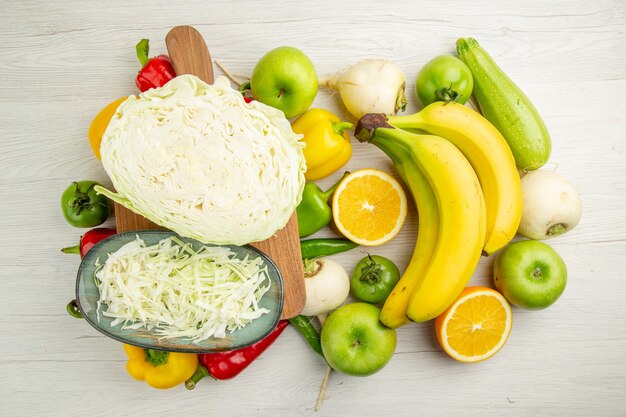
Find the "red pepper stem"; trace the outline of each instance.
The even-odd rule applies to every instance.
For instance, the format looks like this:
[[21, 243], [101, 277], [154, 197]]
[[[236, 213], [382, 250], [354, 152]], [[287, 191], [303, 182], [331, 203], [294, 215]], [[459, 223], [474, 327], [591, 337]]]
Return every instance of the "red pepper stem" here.
[[68, 247], [61, 249], [62, 252], [68, 254], [80, 254], [80, 245], [76, 245], [74, 246]]
[[346, 171], [342, 176], [334, 185], [324, 192], [321, 194], [323, 202], [328, 202], [330, 198], [333, 194], [341, 182], [346, 176], [350, 174], [350, 172]]
[[332, 122], [333, 129], [336, 134], [341, 135], [342, 135], [344, 130], [352, 128], [354, 126], [352, 123], [348, 122]]
[[207, 376], [211, 376], [209, 372], [204, 366], [200, 365], [199, 364], [195, 372], [190, 378], [185, 381], [185, 388], [189, 390], [190, 390], [194, 389], [197, 383], [198, 382], [202, 379]]
[[137, 56], [142, 67], [142, 68], [148, 63], [149, 59], [149, 40], [147, 39], [142, 39], [136, 46], [136, 50]]

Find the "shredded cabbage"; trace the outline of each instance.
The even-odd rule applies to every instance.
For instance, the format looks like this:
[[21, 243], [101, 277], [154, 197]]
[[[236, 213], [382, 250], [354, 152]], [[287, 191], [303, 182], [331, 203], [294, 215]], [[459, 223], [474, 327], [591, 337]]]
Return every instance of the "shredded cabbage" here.
[[230, 249], [223, 247], [203, 247], [195, 252], [190, 243], [184, 243], [175, 237], [166, 238], [149, 247], [138, 237], [109, 255], [102, 265], [98, 260], [95, 281], [101, 295], [97, 304], [99, 321], [101, 305], [105, 305], [101, 315], [113, 318], [112, 326], [122, 325], [123, 329], [147, 328], [164, 338], [182, 337], [198, 343], [211, 337], [222, 338], [270, 311], [259, 307], [258, 303], [271, 286], [266, 266], [261, 257], [239, 260]]
[[116, 193], [98, 186], [97, 191], [152, 221], [181, 235], [208, 243], [240, 245], [269, 238], [286, 224], [301, 199], [306, 165], [302, 150], [303, 144], [281, 111], [255, 101], [247, 105], [239, 92], [231, 88], [227, 79], [220, 76], [212, 86], [191, 75], [181, 75], [163, 86], [129, 98], [121, 104], [104, 133], [100, 149], [103, 165], [112, 182]]

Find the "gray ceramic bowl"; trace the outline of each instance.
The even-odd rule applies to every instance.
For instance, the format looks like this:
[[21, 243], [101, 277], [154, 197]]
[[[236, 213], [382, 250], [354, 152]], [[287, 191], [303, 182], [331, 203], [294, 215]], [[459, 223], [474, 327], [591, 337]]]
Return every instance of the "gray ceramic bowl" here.
[[[266, 308], [270, 311], [223, 338], [211, 338], [198, 343], [192, 343], [187, 339], [179, 338], [163, 339], [146, 329], [122, 330], [121, 325], [111, 326], [113, 319], [100, 315], [99, 322], [97, 316], [97, 302], [99, 298], [99, 291], [94, 281], [95, 263], [98, 258], [102, 264], [110, 254], [139, 236], [148, 245], [153, 245], [166, 238], [177, 235], [170, 231], [147, 230], [122, 233], [110, 237], [98, 243], [86, 254], [79, 268], [76, 285], [76, 300], [79, 308], [87, 322], [104, 334], [118, 341], [148, 349], [195, 353], [206, 353], [238, 349], [252, 344], [267, 336], [277, 324], [280, 318], [283, 306], [283, 284], [281, 274], [274, 262], [259, 250], [251, 246], [237, 246], [225, 245], [235, 253], [236, 258], [242, 259], [247, 256], [251, 259], [262, 257], [272, 286], [259, 302], [259, 307]], [[205, 245], [193, 239], [179, 237], [182, 241], [191, 243], [196, 251], [203, 246], [216, 246], [214, 245]], [[101, 312], [107, 307], [102, 305]]]

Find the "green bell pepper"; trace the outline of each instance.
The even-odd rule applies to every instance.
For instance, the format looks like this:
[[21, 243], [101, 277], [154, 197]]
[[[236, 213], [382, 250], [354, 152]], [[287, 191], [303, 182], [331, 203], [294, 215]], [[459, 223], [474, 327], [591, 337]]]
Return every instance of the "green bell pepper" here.
[[339, 181], [326, 191], [322, 191], [315, 183], [307, 182], [304, 188], [301, 201], [296, 210], [298, 221], [299, 236], [304, 237], [308, 236], [316, 232], [329, 223], [332, 217], [331, 209], [328, 203], [329, 200], [341, 181], [350, 172], [346, 172]]

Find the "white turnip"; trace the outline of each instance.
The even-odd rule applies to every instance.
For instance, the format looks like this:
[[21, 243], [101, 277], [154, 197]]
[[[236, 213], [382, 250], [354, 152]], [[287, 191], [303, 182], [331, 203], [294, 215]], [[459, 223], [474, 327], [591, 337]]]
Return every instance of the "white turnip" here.
[[349, 294], [350, 287], [350, 283], [348, 275], [341, 265], [334, 261], [324, 258], [319, 258], [305, 262], [305, 272], [306, 302], [301, 314], [307, 316], [314, 316], [323, 314], [338, 307], [345, 301]]
[[407, 104], [405, 93], [406, 79], [404, 74], [398, 65], [390, 61], [382, 59], [370, 59], [356, 63], [346, 70], [320, 82], [320, 85], [338, 90], [342, 100], [348, 111], [358, 119], [367, 113], [382, 113], [393, 116], [400, 108], [403, 112]]
[[521, 235], [531, 239], [543, 240], [564, 234], [578, 224], [582, 215], [582, 205], [580, 197], [573, 185], [561, 176], [551, 171], [543, 170], [536, 170], [529, 172], [522, 177], [521, 181], [523, 200], [523, 209], [521, 222], [518, 231]]

